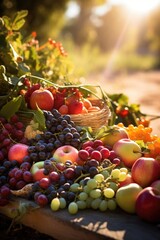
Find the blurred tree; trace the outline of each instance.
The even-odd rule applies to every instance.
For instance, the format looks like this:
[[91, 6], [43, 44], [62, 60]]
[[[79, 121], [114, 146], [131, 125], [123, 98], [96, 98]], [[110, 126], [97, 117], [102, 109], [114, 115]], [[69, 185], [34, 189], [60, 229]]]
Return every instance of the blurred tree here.
[[[120, 40], [121, 46], [126, 51], [138, 51], [138, 53], [143, 54], [149, 52], [149, 51], [160, 56], [160, 27], [159, 29], [160, 21], [160, 8], [158, 8], [148, 17], [146, 17], [145, 22], [140, 23], [133, 29], [133, 25], [128, 28], [127, 25], [127, 15], [125, 14], [120, 6], [113, 6], [110, 10], [100, 17], [94, 12], [94, 8], [98, 6], [103, 6], [108, 1], [104, 0], [60, 0], [56, 1], [52, 0], [28, 0], [24, 1], [14, 0], [0, 0], [0, 16], [6, 15], [11, 16], [17, 11], [27, 9], [29, 13], [27, 19], [25, 31], [27, 32], [36, 31], [40, 40], [49, 37], [57, 39], [58, 38], [63, 37], [69, 33], [72, 37], [75, 44], [81, 46], [85, 43], [88, 42], [93, 45], [99, 46], [103, 52], [112, 50]], [[67, 19], [65, 15], [68, 5], [70, 2], [75, 2], [80, 8], [79, 14], [74, 19]], [[100, 22], [102, 24], [96, 25], [96, 17]], [[134, 17], [132, 18], [133, 22], [135, 21]]]
[[127, 30], [128, 19], [124, 13], [123, 10], [123, 8], [115, 6], [113, 7], [112, 7], [110, 11], [105, 14], [105, 15], [101, 17], [102, 25], [97, 29], [99, 41], [101, 48], [102, 49], [106, 51], [113, 49], [117, 44], [121, 40], [125, 41], [123, 40], [126, 38]]
[[160, 67], [160, 27], [159, 29], [160, 23], [160, 7], [159, 7], [149, 14], [143, 22], [139, 27], [138, 29], [137, 42], [137, 52], [144, 55], [147, 54], [149, 54], [154, 55], [157, 60], [156, 63], [157, 63], [155, 67], [158, 68]]
[[91, 44], [95, 39], [97, 42], [97, 30], [94, 25], [92, 21], [93, 12], [93, 8], [101, 5], [106, 4], [107, 1], [105, 0], [90, 0], [86, 1], [80, 0], [75, 0], [75, 2], [79, 5], [80, 9], [80, 11], [78, 15], [64, 27], [64, 33], [71, 32], [73, 39], [78, 45], [83, 45], [84, 43], [89, 41]]
[[148, 20], [148, 27], [147, 36], [146, 36], [149, 42], [149, 46], [151, 50], [155, 53], [160, 56], [160, 7], [156, 9], [150, 16]]
[[28, 10], [29, 14], [26, 20], [26, 31], [35, 31], [38, 33], [39, 37], [43, 37], [43, 36], [45, 32], [45, 38], [48, 37], [53, 36], [57, 37], [57, 36], [61, 30], [64, 24], [64, 14], [66, 10], [68, 1], [70, 0], [60, 0], [56, 1], [50, 0], [28, 0], [24, 1], [12, 0], [1, 0], [0, 3], [0, 14], [1, 16], [6, 15], [10, 17], [17, 11], [22, 10]]
[[66, 22], [65, 16], [65, 12], [67, 8], [69, 2], [75, 2], [79, 5], [81, 10], [78, 18], [76, 22], [77, 26], [74, 23], [75, 28], [79, 30], [81, 31], [77, 33], [79, 37], [75, 37], [77, 41], [80, 37], [83, 41], [87, 40], [83, 37], [86, 36], [88, 32], [87, 31], [89, 24], [89, 18], [93, 7], [106, 2], [105, 0], [89, 0], [85, 1], [81, 0], [60, 0], [56, 1], [52, 0], [29, 0], [25, 1], [11, 0], [0, 0], [0, 16], [6, 15], [10, 17], [17, 11], [22, 10], [28, 10], [29, 12], [27, 19], [26, 26], [26, 31], [36, 31], [40, 37], [44, 37], [43, 36], [45, 32], [45, 38], [52, 36], [57, 37], [61, 31]]

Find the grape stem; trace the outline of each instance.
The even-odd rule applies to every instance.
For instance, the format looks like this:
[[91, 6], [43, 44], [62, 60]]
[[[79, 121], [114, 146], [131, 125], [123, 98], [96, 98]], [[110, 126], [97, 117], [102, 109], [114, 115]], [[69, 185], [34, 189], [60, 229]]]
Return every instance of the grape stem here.
[[86, 177], [91, 175], [88, 173], [84, 174], [82, 174], [76, 179], [75, 179], [74, 183], [76, 183], [81, 179], [85, 178]]

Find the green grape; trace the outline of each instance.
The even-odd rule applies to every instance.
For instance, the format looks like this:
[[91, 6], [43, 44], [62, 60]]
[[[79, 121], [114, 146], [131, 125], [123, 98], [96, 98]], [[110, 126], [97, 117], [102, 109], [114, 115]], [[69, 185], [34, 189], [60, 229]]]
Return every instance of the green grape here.
[[78, 207], [77, 203], [73, 202], [71, 202], [68, 207], [68, 212], [71, 214], [76, 214], [78, 211]]
[[88, 197], [86, 201], [86, 206], [87, 208], [91, 208], [91, 204], [93, 200], [93, 198], [89, 197]]
[[94, 210], [98, 209], [102, 200], [99, 198], [95, 199], [91, 202], [91, 208], [96, 209]]
[[108, 182], [107, 184], [107, 188], [108, 187], [114, 190], [115, 193], [118, 189], [118, 184], [114, 182]]
[[115, 191], [111, 188], [105, 188], [103, 192], [104, 196], [107, 198], [113, 198], [115, 194]]
[[123, 167], [119, 169], [121, 172], [126, 172], [124, 173], [128, 174], [128, 169], [125, 167]]
[[88, 194], [89, 194], [90, 190], [91, 191], [90, 187], [89, 189], [87, 185], [85, 185], [83, 189], [84, 192]]
[[80, 200], [76, 202], [78, 206], [78, 209], [82, 209], [80, 210], [87, 208], [87, 204], [86, 201]]
[[125, 172], [120, 172], [118, 181], [121, 182], [125, 180], [127, 176], [127, 173]]
[[108, 203], [107, 200], [102, 200], [99, 206], [99, 210], [102, 211], [106, 211], [108, 207]]
[[112, 211], [116, 209], [117, 205], [117, 204], [115, 199], [109, 199], [107, 202], [108, 206], [108, 209]]
[[118, 169], [113, 169], [111, 172], [111, 177], [115, 179], [118, 179], [119, 178], [120, 170]]
[[70, 187], [70, 191], [73, 192], [78, 192], [80, 187], [81, 186], [77, 183], [73, 183]]
[[90, 189], [95, 189], [97, 186], [97, 181], [94, 179], [89, 179], [87, 183], [87, 187]]
[[64, 209], [65, 208], [67, 203], [66, 202], [65, 198], [61, 197], [59, 198], [60, 204], [60, 209]]
[[78, 195], [78, 199], [81, 201], [85, 201], [88, 197], [88, 194], [84, 192], [82, 192]]
[[110, 174], [107, 170], [103, 170], [101, 173], [104, 177], [104, 179], [107, 179], [110, 175]]
[[59, 210], [60, 206], [60, 201], [58, 197], [54, 198], [53, 198], [50, 205], [52, 211], [55, 211]]
[[99, 189], [93, 189], [92, 191], [91, 189], [90, 195], [89, 193], [90, 197], [92, 197], [93, 199], [100, 198], [102, 194], [102, 191]]
[[104, 180], [104, 176], [101, 174], [96, 174], [94, 177], [94, 178], [98, 183], [102, 183]]

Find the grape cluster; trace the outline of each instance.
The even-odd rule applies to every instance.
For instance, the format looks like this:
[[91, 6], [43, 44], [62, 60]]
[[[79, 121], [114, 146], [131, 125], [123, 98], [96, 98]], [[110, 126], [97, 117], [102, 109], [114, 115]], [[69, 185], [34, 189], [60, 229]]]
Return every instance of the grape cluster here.
[[[112, 162], [112, 155], [113, 155], [112, 151], [103, 146], [101, 141], [94, 140], [96, 141], [89, 141], [83, 144], [82, 145], [82, 149], [79, 151], [83, 164], [81, 165], [72, 162], [68, 160], [64, 163], [58, 162], [53, 158], [47, 159], [44, 162], [44, 173], [46, 177], [34, 183], [32, 187], [32, 192], [30, 197], [39, 205], [43, 207], [49, 203], [51, 208], [54, 211], [68, 207], [69, 213], [73, 214], [77, 213], [78, 210], [87, 208], [98, 209], [101, 211], [114, 210], [117, 206], [115, 197], [117, 189], [119, 188], [121, 182], [122, 182], [127, 178], [128, 171], [125, 167], [121, 167]], [[94, 154], [91, 155], [91, 152], [87, 154], [87, 150], [90, 151], [91, 149], [89, 146], [92, 146], [92, 151]], [[109, 159], [111, 152], [111, 160]], [[92, 156], [92, 158], [88, 156]]]
[[10, 195], [10, 187], [8, 181], [8, 175], [10, 171], [14, 169], [14, 168], [19, 166], [19, 164], [16, 160], [12, 161], [9, 161], [5, 159], [2, 163], [1, 161], [0, 170], [0, 206], [6, 205], [8, 203]]
[[10, 161], [6, 159], [4, 159], [6, 160], [2, 162], [0, 168], [0, 187], [2, 187], [4, 185], [8, 185], [8, 175], [11, 170], [15, 168], [19, 167], [19, 164], [16, 160]]
[[49, 141], [53, 141], [55, 146], [55, 148], [57, 148], [64, 145], [70, 145], [76, 148], [80, 148], [81, 141], [79, 129], [71, 119], [72, 118], [68, 115], [61, 115], [58, 110], [54, 109], [50, 112], [51, 111], [44, 111], [44, 115], [46, 119], [46, 123], [47, 133], [51, 135], [47, 137], [49, 138], [50, 136], [54, 138]]
[[23, 162], [17, 166], [13, 167], [15, 168], [10, 169], [10, 171], [8, 173], [8, 185], [10, 189], [17, 190], [22, 189], [26, 184], [31, 183], [33, 182], [33, 178], [31, 172], [30, 173], [31, 164], [28, 162]]
[[[106, 211], [107, 209], [111, 210], [111, 211], [116, 209], [117, 205], [115, 195], [116, 197], [116, 191], [118, 190], [119, 182], [124, 181], [125, 177], [126, 179], [127, 169], [125, 168], [121, 168], [119, 169], [105, 169], [104, 168], [102, 172], [96, 174], [93, 178], [87, 177], [83, 178], [82, 180], [77, 183], [73, 183], [70, 187], [69, 191], [73, 192], [75, 194], [75, 198], [67, 204], [67, 201], [66, 203], [68, 210], [70, 214], [76, 214], [79, 210], [89, 208], [91, 208], [95, 210]], [[54, 199], [51, 202], [51, 210], [55, 210], [61, 208], [61, 202], [60, 199], [58, 204], [58, 201]], [[57, 205], [59, 205], [59, 207], [57, 209]]]
[[34, 138], [29, 140], [29, 157], [31, 162], [43, 161], [52, 157], [53, 153], [53, 150], [55, 150], [59, 147], [60, 147], [64, 145], [70, 145], [76, 148], [79, 148], [81, 144], [81, 137], [77, 127], [71, 119], [69, 115], [62, 115], [55, 109], [54, 108], [51, 112], [49, 111], [44, 111], [44, 115], [46, 120], [46, 130], [41, 134], [37, 134]]
[[30, 173], [31, 164], [28, 162], [22, 162], [21, 165], [18, 161], [14, 160], [10, 161], [6, 159], [2, 162], [1, 161], [0, 170], [0, 206], [5, 205], [7, 204], [10, 198], [11, 194], [11, 190], [17, 190], [21, 189], [26, 185], [33, 182], [33, 178], [31, 172]]
[[11, 191], [10, 193], [10, 188], [7, 186], [3, 185], [0, 189], [0, 206], [4, 206], [8, 204], [9, 202]]
[[112, 165], [105, 168], [101, 166], [97, 167], [97, 172], [91, 178], [91, 175], [84, 166], [58, 166], [58, 164], [54, 167], [61, 169], [65, 169], [61, 172], [59, 169], [59, 172], [54, 170], [50, 172], [49, 176], [40, 180], [39, 182], [35, 182], [33, 185], [32, 197], [38, 205], [43, 206], [50, 204], [51, 209], [54, 211], [65, 208], [67, 207], [70, 214], [76, 214], [78, 210], [87, 208], [98, 209], [101, 211], [111, 210], [115, 210], [117, 205], [115, 196], [119, 186], [119, 183], [125, 180], [128, 172], [127, 168], [114, 168]]
[[21, 143], [27, 143], [27, 139], [24, 136], [24, 132], [25, 128], [24, 124], [20, 121], [18, 115], [13, 115], [8, 122], [4, 117], [0, 117], [0, 161], [2, 161], [3, 162], [5, 158], [7, 158], [10, 147], [14, 144], [18, 142]]

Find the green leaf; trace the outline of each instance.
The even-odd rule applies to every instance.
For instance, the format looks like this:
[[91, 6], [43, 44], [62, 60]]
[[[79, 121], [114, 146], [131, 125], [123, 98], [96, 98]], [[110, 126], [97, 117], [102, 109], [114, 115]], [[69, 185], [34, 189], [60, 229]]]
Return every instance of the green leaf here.
[[14, 23], [13, 22], [12, 29], [13, 30], [17, 31], [18, 30], [25, 24], [25, 20], [24, 19], [20, 19], [22, 20], [19, 20]]
[[5, 26], [8, 30], [9, 30], [13, 29], [11, 27], [11, 19], [7, 16], [3, 16], [2, 18], [4, 22]]
[[128, 100], [129, 100], [128, 96], [125, 95], [125, 94], [119, 93], [121, 94], [108, 94], [109, 98], [113, 101], [115, 101], [121, 105], [128, 105]]
[[20, 75], [24, 75], [25, 73], [29, 73], [30, 71], [29, 67], [24, 63], [19, 63], [18, 66], [19, 66], [19, 70], [18, 74]]
[[11, 80], [11, 82], [14, 86], [18, 84], [19, 80], [19, 78], [15, 76], [14, 76], [10, 78]]
[[19, 109], [21, 105], [22, 100], [22, 96], [17, 96], [19, 97], [14, 98], [6, 104], [4, 105], [0, 111], [0, 116], [2, 116], [6, 118], [7, 120], [11, 119], [9, 118], [14, 115]]
[[137, 112], [140, 111], [140, 105], [138, 104], [131, 104], [130, 107], [132, 110], [133, 111]]
[[34, 118], [33, 119], [34, 121], [39, 123], [39, 126], [40, 130], [44, 130], [46, 127], [45, 122], [45, 118], [43, 112], [39, 107], [38, 110], [34, 110]]
[[14, 30], [18, 30], [24, 25], [25, 21], [24, 16], [25, 18], [28, 14], [28, 11], [26, 10], [21, 10], [23, 11], [19, 11], [15, 14], [12, 24], [12, 29]]
[[105, 135], [108, 130], [108, 127], [106, 126], [102, 126], [102, 127], [98, 129], [95, 135], [95, 138], [98, 139], [102, 138], [104, 135], [104, 133]]
[[14, 21], [16, 21], [20, 19], [25, 18], [28, 14], [28, 10], [20, 10], [22, 11], [18, 11], [15, 16], [14, 19]]

